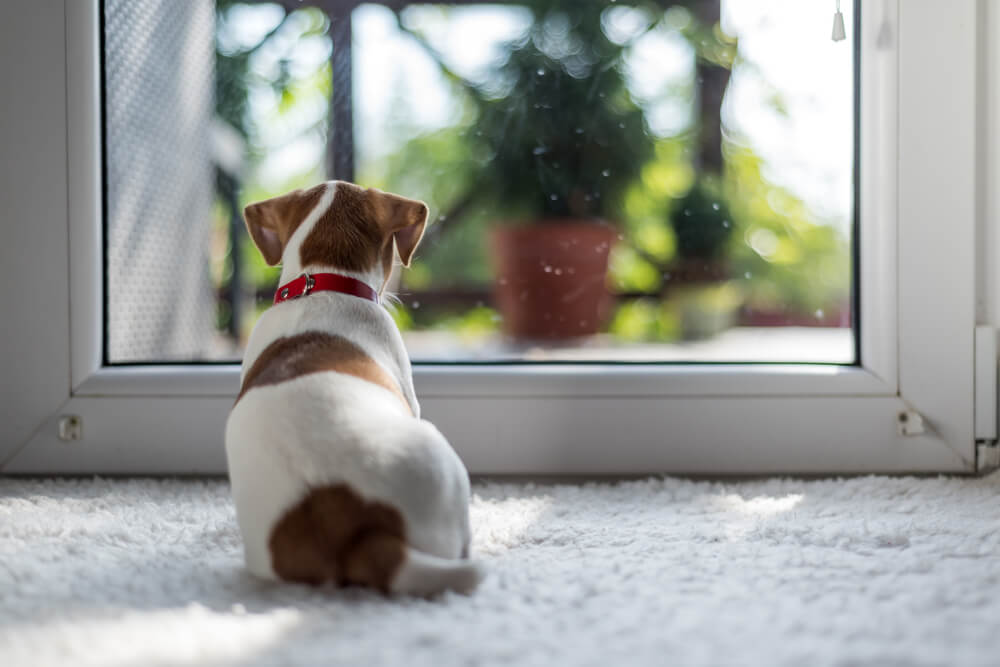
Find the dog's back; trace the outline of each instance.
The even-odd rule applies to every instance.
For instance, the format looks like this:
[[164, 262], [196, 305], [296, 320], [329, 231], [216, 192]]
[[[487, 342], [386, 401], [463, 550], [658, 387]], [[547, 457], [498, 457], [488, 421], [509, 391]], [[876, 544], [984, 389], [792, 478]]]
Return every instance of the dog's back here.
[[[367, 585], [387, 591], [434, 592], [443, 583], [445, 588], [465, 589], [476, 584], [476, 569], [467, 561], [459, 561], [468, 548], [468, 483], [461, 464], [443, 437], [427, 422], [413, 418], [389, 392], [376, 384], [336, 371], [322, 371], [247, 391], [230, 413], [226, 437], [232, 484], [249, 570], [260, 576], [316, 584], [326, 582]], [[432, 581], [421, 582], [411, 569], [425, 560], [420, 554], [438, 557], [443, 562], [426, 574]]]
[[[467, 472], [445, 438], [428, 422], [420, 420], [402, 340], [389, 315], [378, 304], [341, 293], [323, 293], [280, 304], [263, 314], [248, 344], [239, 396], [227, 422], [226, 443], [232, 486], [249, 570], [260, 576], [314, 584], [326, 583], [366, 585], [386, 591], [426, 594], [445, 589], [468, 590], [479, 581], [479, 569], [466, 558], [469, 541]], [[306, 225], [281, 241], [285, 255], [298, 237], [316, 233]], [[318, 208], [336, 202], [327, 194], [313, 198]], [[306, 220], [314, 226], [323, 220], [310, 212]], [[383, 248], [375, 254], [386, 271]]]

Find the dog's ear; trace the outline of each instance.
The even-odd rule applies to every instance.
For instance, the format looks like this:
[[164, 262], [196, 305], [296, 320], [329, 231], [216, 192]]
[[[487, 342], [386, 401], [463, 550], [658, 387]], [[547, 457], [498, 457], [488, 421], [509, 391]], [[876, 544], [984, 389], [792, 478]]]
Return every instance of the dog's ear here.
[[244, 216], [248, 230], [255, 244], [260, 251], [268, 265], [276, 265], [281, 261], [283, 250], [289, 239], [308, 213], [319, 201], [326, 186], [320, 185], [305, 191], [299, 190], [249, 205], [244, 210]]
[[252, 239], [268, 265], [272, 266], [278, 263], [281, 259], [283, 248], [279, 233], [280, 216], [276, 215], [272, 203], [274, 199], [248, 205], [244, 210], [244, 216], [248, 230]]
[[371, 189], [369, 191], [377, 222], [384, 235], [392, 235], [400, 258], [404, 266], [409, 266], [412, 256], [424, 233], [428, 215], [428, 206], [423, 202]]

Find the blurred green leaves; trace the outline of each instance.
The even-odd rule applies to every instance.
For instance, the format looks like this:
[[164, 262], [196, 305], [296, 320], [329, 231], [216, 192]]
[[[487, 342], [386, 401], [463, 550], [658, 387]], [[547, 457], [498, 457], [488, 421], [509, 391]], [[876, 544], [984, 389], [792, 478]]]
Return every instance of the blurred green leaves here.
[[[406, 100], [399, 100], [402, 122], [388, 130], [401, 148], [379, 160], [360, 161], [359, 183], [426, 199], [433, 211], [426, 238], [403, 282], [403, 293], [456, 287], [486, 289], [493, 277], [486, 249], [490, 226], [533, 217], [603, 217], [616, 222], [624, 236], [612, 253], [609, 286], [632, 297], [621, 303], [608, 329], [626, 340], [673, 340], [684, 334], [685, 309], [696, 307], [719, 314], [739, 303], [748, 311], [779, 312], [799, 321], [842, 308], [849, 302], [851, 273], [850, 240], [836, 225], [787, 188], [768, 179], [766, 162], [752, 147], [724, 142], [724, 171], [709, 182], [699, 173], [695, 151], [698, 118], [671, 137], [651, 134], [643, 108], [630, 91], [623, 66], [635, 37], [655, 28], [684, 37], [697, 60], [728, 68], [754, 67], [740, 59], [739, 45], [716, 25], [701, 25], [687, 2], [666, 8], [655, 0], [609, 3], [599, 0], [525, 0], [535, 19], [529, 32], [508, 44], [488, 83], [468, 81], [448, 69], [444, 78], [461, 111], [453, 125], [421, 133], [405, 123]], [[247, 138], [251, 163], [241, 200], [247, 203], [313, 184], [323, 176], [322, 164], [265, 184], [252, 168], [283, 144], [309, 133], [326, 140], [326, 105], [333, 88], [328, 61], [306, 70], [293, 64], [296, 51], [327, 35], [330, 23], [318, 9], [301, 9], [280, 17], [257, 43], [232, 45], [218, 52], [217, 113]], [[496, 313], [483, 305], [460, 311], [425, 307], [418, 309], [398, 308], [395, 316], [402, 329], [447, 328], [468, 335], [497, 330]], [[671, 267], [681, 257], [725, 257], [730, 279], [699, 295], [685, 294]], [[246, 236], [241, 247], [247, 281], [256, 288], [273, 285], [278, 270], [265, 266]], [[622, 33], [609, 38], [605, 12], [627, 6], [641, 10]], [[246, 6], [231, 0], [217, 2], [221, 28]], [[767, 101], [779, 114], [788, 112], [781, 91], [773, 90]], [[399, 38], [424, 39], [401, 23]], [[683, 87], [695, 89], [694, 71]]]

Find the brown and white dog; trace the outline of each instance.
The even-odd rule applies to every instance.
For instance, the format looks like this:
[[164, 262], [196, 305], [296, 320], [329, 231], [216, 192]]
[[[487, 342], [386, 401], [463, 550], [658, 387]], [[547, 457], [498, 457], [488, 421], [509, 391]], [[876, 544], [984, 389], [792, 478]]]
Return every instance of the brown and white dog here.
[[[384, 591], [425, 595], [444, 590], [471, 591], [481, 578], [481, 569], [468, 558], [470, 535], [468, 515], [469, 485], [467, 470], [440, 431], [420, 417], [409, 361], [400, 333], [388, 312], [378, 303], [397, 252], [406, 266], [423, 234], [428, 212], [425, 203], [339, 181], [333, 181], [248, 206], [244, 213], [251, 236], [269, 265], [282, 264], [280, 284], [306, 294], [292, 299], [281, 287], [275, 304], [261, 316], [250, 337], [242, 368], [240, 393], [226, 424], [226, 448], [232, 489], [248, 570], [259, 576], [313, 584], [364, 585]], [[333, 290], [309, 291], [321, 276], [334, 283]], [[353, 289], [336, 290], [345, 283]]]

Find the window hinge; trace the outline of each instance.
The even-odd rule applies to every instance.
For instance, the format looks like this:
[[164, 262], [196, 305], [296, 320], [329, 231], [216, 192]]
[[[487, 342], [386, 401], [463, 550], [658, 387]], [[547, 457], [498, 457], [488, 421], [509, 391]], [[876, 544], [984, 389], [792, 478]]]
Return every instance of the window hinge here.
[[980, 473], [986, 473], [1000, 468], [1000, 447], [995, 439], [990, 441], [977, 441], [976, 446], [976, 470]]
[[996, 330], [991, 326], [975, 326], [974, 363], [974, 438], [978, 441], [997, 441], [997, 337]]

